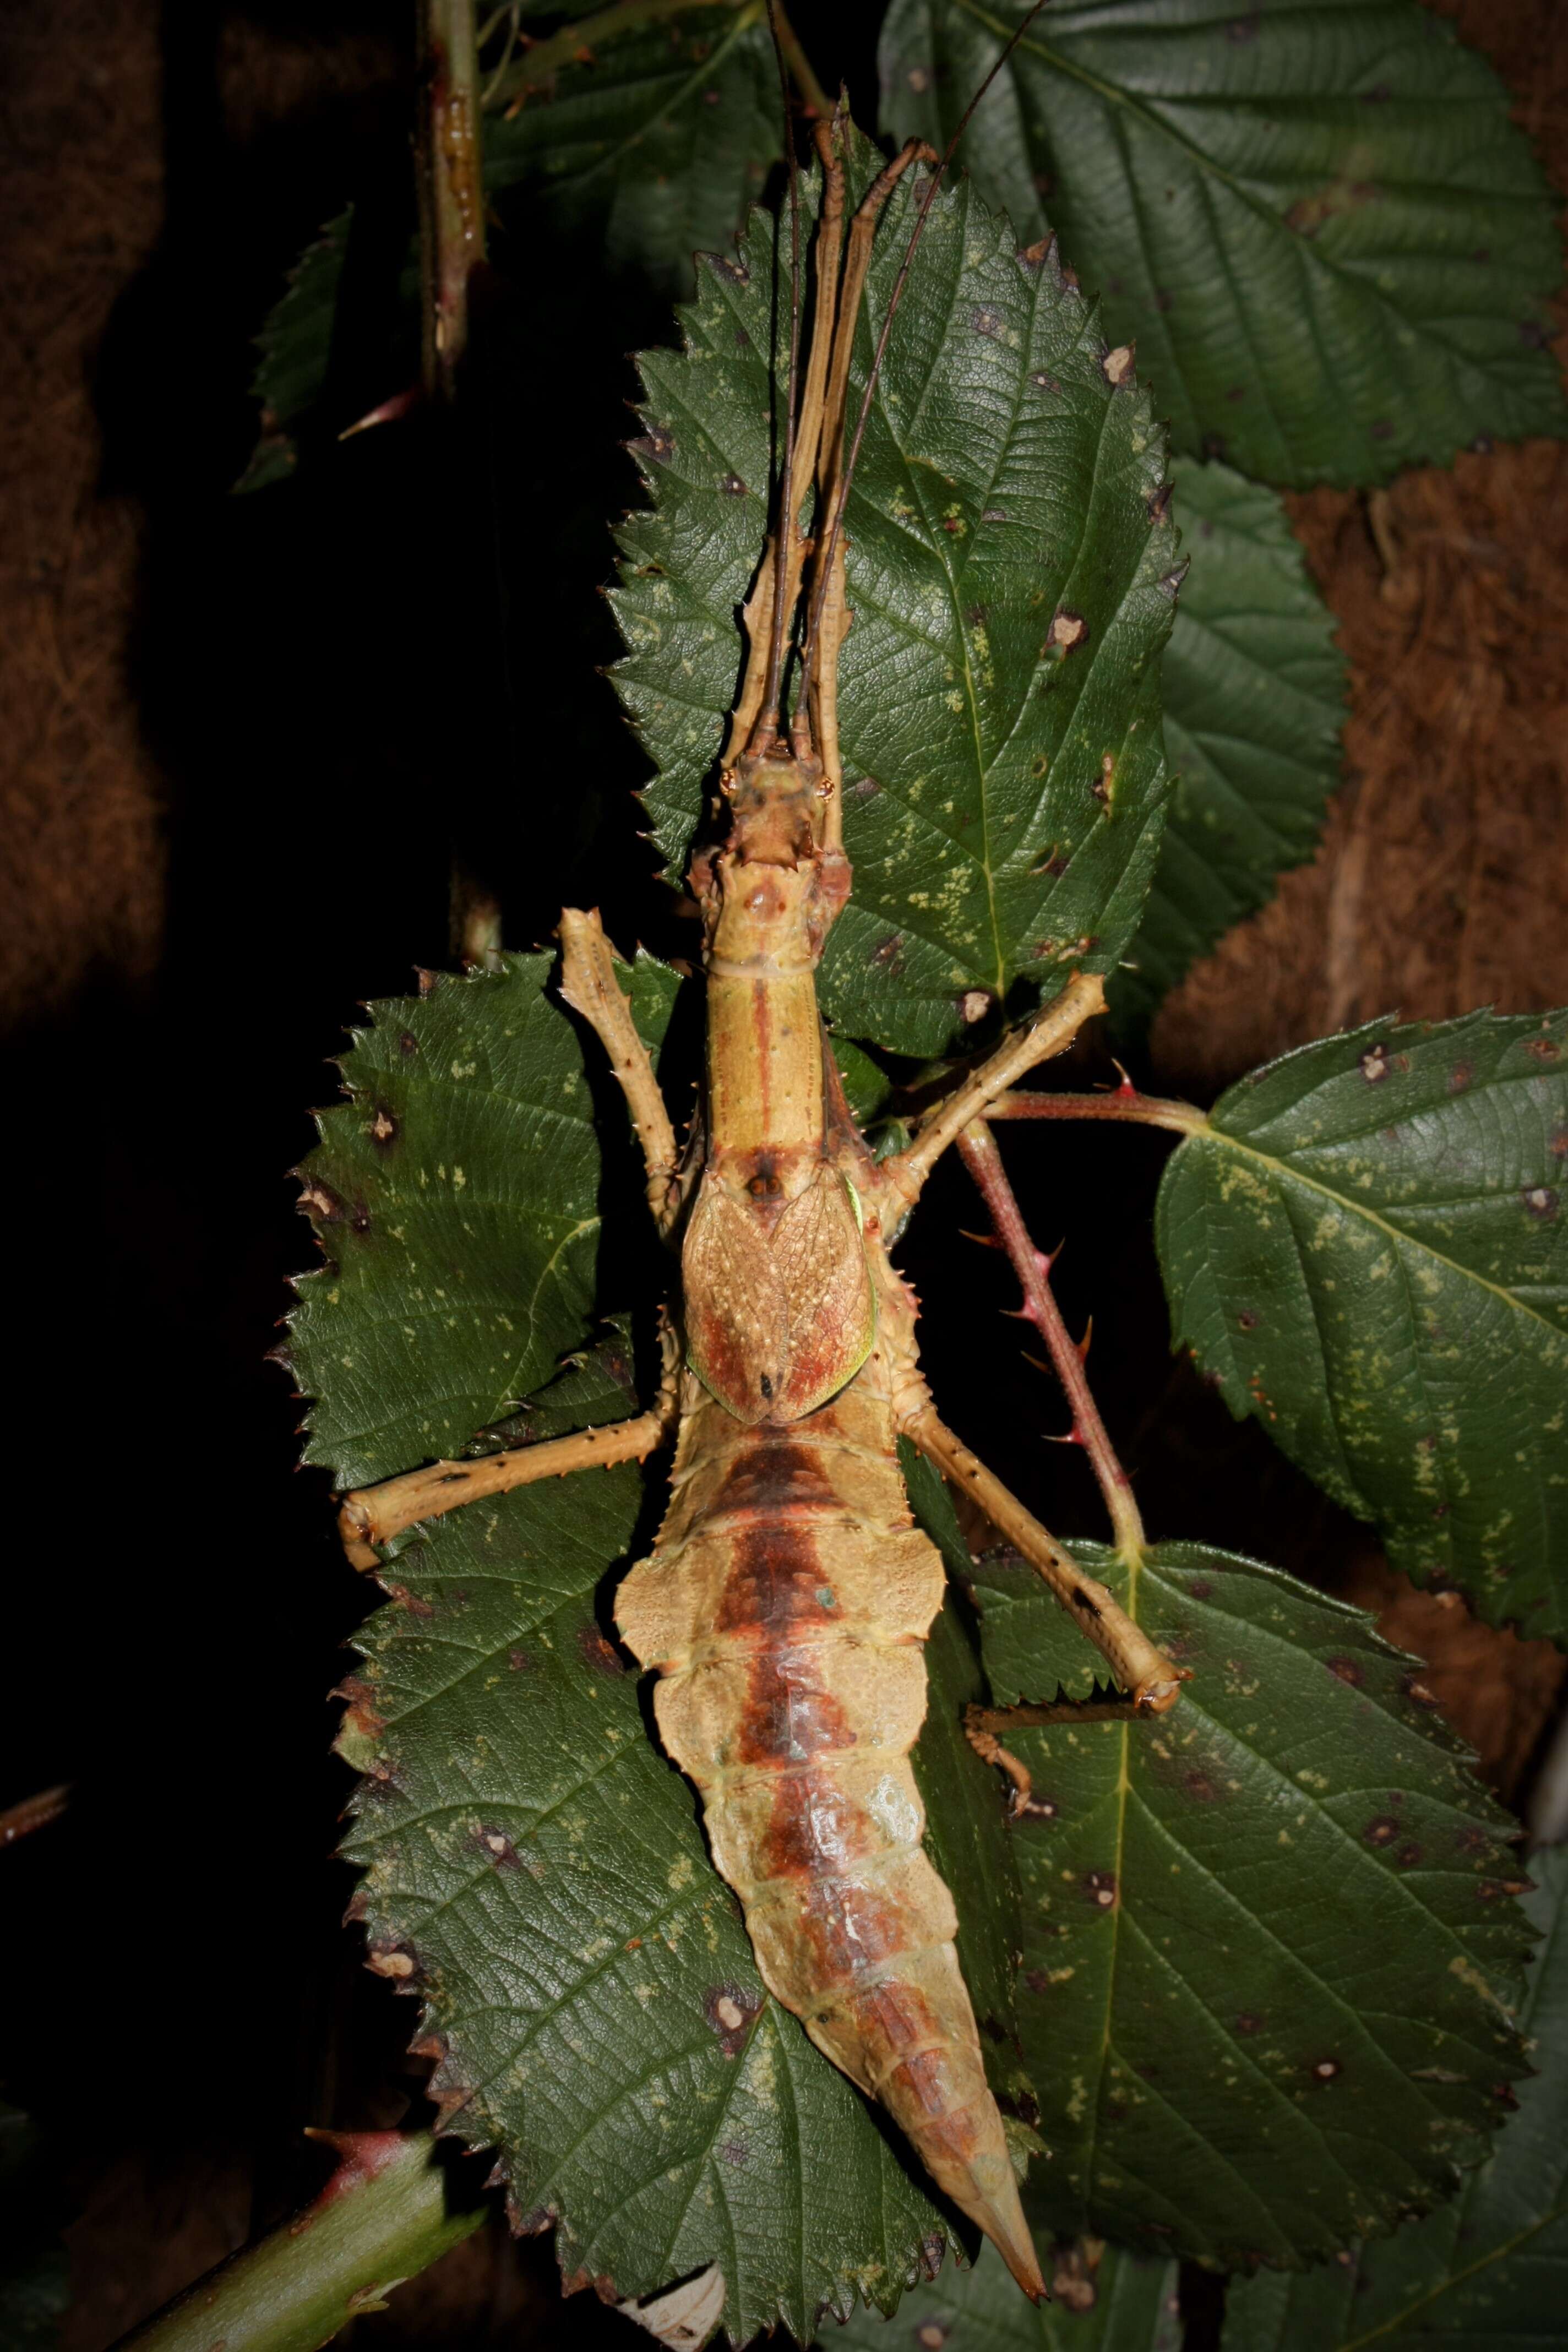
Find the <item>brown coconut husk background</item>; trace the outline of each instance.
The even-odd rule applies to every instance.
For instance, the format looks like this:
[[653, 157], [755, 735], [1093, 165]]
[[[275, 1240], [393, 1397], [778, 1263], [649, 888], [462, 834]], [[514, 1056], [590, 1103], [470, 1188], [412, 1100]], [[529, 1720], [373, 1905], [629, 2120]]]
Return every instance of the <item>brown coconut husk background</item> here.
[[[0, 375], [1, 1024], [10, 1042], [12, 1235], [36, 1315], [13, 1323], [13, 1371], [35, 1383], [29, 1343], [58, 1308], [47, 1265], [89, 1253], [37, 1391], [32, 1442], [62, 1465], [69, 1505], [10, 1564], [25, 1585], [75, 1581], [80, 1625], [39, 1602], [47, 1655], [12, 1663], [47, 1688], [53, 1743], [11, 1757], [0, 1804], [80, 1773], [77, 1809], [0, 1864], [50, 1970], [78, 1956], [68, 2003], [31, 1984], [5, 2077], [67, 2139], [76, 2291], [66, 2352], [96, 2352], [299, 2195], [298, 2122], [396, 2123], [418, 2092], [395, 2072], [406, 2011], [348, 2032], [362, 1991], [335, 1918], [346, 1889], [326, 1861], [342, 1786], [294, 1785], [325, 1744], [332, 1648], [363, 1607], [333, 1556], [318, 1491], [267, 1503], [285, 1452], [277, 1391], [257, 1370], [284, 1272], [304, 1257], [273, 1174], [307, 1139], [292, 1106], [331, 1090], [315, 1066], [355, 996], [403, 986], [441, 891], [401, 883], [395, 842], [369, 879], [355, 866], [400, 758], [395, 653], [381, 647], [386, 713], [289, 763], [247, 761], [248, 716], [205, 668], [235, 640], [291, 656], [254, 691], [330, 712], [334, 677], [243, 599], [246, 577], [287, 578], [287, 511], [231, 521], [221, 501], [245, 455], [245, 344], [291, 254], [342, 200], [345, 153], [402, 138], [407, 102], [402, 7], [153, 10], [147, 0], [17, 0], [0, 24], [5, 365]], [[1191, 976], [1161, 1013], [1152, 1048], [1162, 1086], [1205, 1099], [1247, 1067], [1307, 1038], [1396, 1007], [1412, 1017], [1568, 1002], [1568, 448], [1539, 442], [1408, 474], [1373, 498], [1322, 490], [1290, 506], [1353, 668], [1346, 776], [1320, 856]], [[1430, 1664], [1427, 1681], [1500, 1791], [1518, 1799], [1561, 1701], [1558, 1654], [1475, 1625], [1455, 1597], [1416, 1594], [1249, 1431], [1230, 1430], [1180, 1367], [1155, 1376], [1130, 1448], [1145, 1496], [1213, 1495], [1224, 1524], [1183, 1520], [1331, 1580]], [[635, 2337], [584, 2296], [560, 2314], [547, 2252], [483, 2236], [399, 2295], [376, 2340], [415, 2344]], [[1568, 45], [1556, 0], [1454, 0], [1444, 10], [1497, 63], [1559, 186], [1568, 185]], [[190, 1639], [189, 1611], [168, 1579], [169, 1516], [194, 1528], [214, 1611], [201, 1654], [134, 1700], [113, 1685], [116, 1622]], [[281, 1002], [295, 1062], [223, 1069], [205, 1002], [234, 996], [258, 1038]], [[149, 1379], [167, 1394], [167, 1445], [129, 1480], [114, 1449]], [[230, 1591], [236, 1528], [258, 1508], [268, 1573]], [[121, 1940], [139, 1894], [173, 1907], [157, 1948]], [[298, 816], [298, 850], [247, 873], [279, 807]], [[323, 1591], [300, 1666], [289, 1613]], [[352, 653], [374, 667], [381, 623], [360, 613]], [[278, 1774], [280, 1857], [258, 1840]], [[203, 1165], [181, 1164], [190, 1119], [207, 1121]], [[315, 1874], [292, 1893], [296, 1848]]]

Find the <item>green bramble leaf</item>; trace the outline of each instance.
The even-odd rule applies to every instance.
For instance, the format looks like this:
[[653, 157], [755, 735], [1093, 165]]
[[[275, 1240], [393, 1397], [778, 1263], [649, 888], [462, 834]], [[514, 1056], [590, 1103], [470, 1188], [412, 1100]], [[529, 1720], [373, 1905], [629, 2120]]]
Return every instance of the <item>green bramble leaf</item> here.
[[[1102, 294], [1111, 338], [1136, 342], [1177, 448], [1283, 486], [1383, 481], [1411, 462], [1445, 462], [1476, 439], [1568, 432], [1546, 304], [1563, 272], [1553, 200], [1530, 143], [1510, 120], [1510, 95], [1489, 65], [1417, 0], [1070, 0], [1035, 20], [981, 104], [959, 155], [1024, 239], [1055, 227], [1088, 286]], [[893, 0], [883, 28], [881, 63], [885, 127], [943, 145], [1030, 0]]]
[[1563, 1215], [1563, 1160], [1568, 1150], [1568, 1014], [1501, 1016], [1483, 1011], [1436, 1025], [1377, 1023], [1301, 1048], [1234, 1086], [1168, 1162], [1158, 1200], [1157, 1237], [1177, 1345], [1187, 1347], [1237, 1417], [1249, 1412], [1335, 1500], [1377, 1527], [1394, 1564], [1418, 1582], [1457, 1585], [1485, 1620], [1561, 1639], [1568, 1630], [1568, 1222]]
[[863, 2313], [853, 2316], [843, 2332], [821, 2342], [819, 2352], [842, 2344], [860, 2352], [905, 2352], [912, 2346], [920, 2352], [1178, 2352], [1182, 2340], [1175, 2264], [1146, 2262], [1119, 2248], [1106, 2246], [1096, 2255], [1079, 2245], [1062, 2245], [1046, 2267], [1053, 2301], [1036, 2307], [1024, 2299], [994, 2249], [987, 2243], [970, 2271], [951, 2270], [906, 2296], [898, 2315], [896, 2337], [888, 2322]]
[[[1432, 2207], [1482, 2155], [1522, 2055], [1512, 2012], [1530, 1931], [1512, 1900], [1511, 1823], [1470, 1774], [1463, 1748], [1405, 1689], [1409, 1664], [1380, 1640], [1367, 1617], [1266, 1566], [1193, 1544], [1157, 1545], [1132, 1574], [1112, 1552], [1083, 1543], [1074, 1552], [1192, 1677], [1169, 1716], [1006, 1728], [1005, 1743], [1033, 1774], [1031, 1809], [1014, 1824], [1025, 1921], [1016, 2014], [1049, 2159], [1031, 2167], [1025, 2201], [1036, 2224], [1234, 2268], [1299, 2265]], [[996, 1560], [976, 1569], [984, 1666], [998, 1705], [1093, 1695], [1084, 1652], [1031, 1570]]]
[[[1021, 1011], [1075, 968], [1109, 971], [1136, 928], [1157, 848], [1166, 789], [1159, 734], [1158, 656], [1170, 626], [1177, 573], [1163, 491], [1162, 439], [1125, 352], [1107, 352], [1093, 310], [1063, 278], [1050, 250], [1018, 256], [1007, 228], [961, 183], [935, 199], [890, 337], [847, 509], [847, 597], [856, 617], [841, 655], [839, 699], [854, 899], [830, 936], [819, 980], [834, 1024], [900, 1053], [938, 1053], [994, 999]], [[616, 680], [658, 772], [646, 797], [671, 872], [685, 865], [743, 663], [736, 614], [755, 573], [768, 522], [783, 384], [773, 268], [789, 232], [757, 215], [735, 260], [707, 263], [681, 353], [643, 356], [645, 434], [635, 443], [652, 505], [625, 525], [618, 614], [629, 650]], [[854, 416], [925, 181], [912, 171], [889, 201], [879, 232], [851, 377]], [[852, 196], [883, 159], [857, 136], [849, 157]], [[803, 191], [813, 215], [819, 181]]]
[[1310, 858], [1317, 848], [1328, 800], [1339, 782], [1346, 665], [1331, 640], [1334, 622], [1310, 576], [1279, 496], [1224, 467], [1173, 460], [1173, 511], [1188, 563], [1162, 670], [1165, 740], [1173, 783], [1159, 860], [1140, 929], [1107, 990], [1113, 1013], [1124, 1029], [1142, 1026], [1166, 992], [1235, 925], [1272, 898], [1279, 873]]
[[1563, 2265], [1568, 2260], [1568, 1850], [1559, 1848], [1530, 1858], [1538, 1886], [1522, 1906], [1545, 1939], [1532, 1960], [1521, 2018], [1533, 2070], [1488, 2163], [1467, 2177], [1458, 2199], [1441, 2211], [1400, 2231], [1390, 2241], [1358, 2247], [1306, 2277], [1261, 2276], [1229, 2288], [1221, 2352], [1359, 2352], [1363, 2346], [1446, 2347], [1447, 2352], [1523, 2352], [1555, 2341], [1562, 2332]]

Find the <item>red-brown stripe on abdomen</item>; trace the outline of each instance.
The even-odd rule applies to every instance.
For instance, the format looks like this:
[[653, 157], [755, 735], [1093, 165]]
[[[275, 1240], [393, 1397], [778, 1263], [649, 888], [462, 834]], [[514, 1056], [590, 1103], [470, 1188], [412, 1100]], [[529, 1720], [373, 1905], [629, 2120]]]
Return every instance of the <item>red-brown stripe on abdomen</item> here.
[[922, 1641], [942, 1594], [936, 1551], [910, 1522], [887, 1413], [856, 1382], [824, 1410], [791, 1425], [745, 1430], [707, 1400], [686, 1417], [676, 1469], [676, 1496], [655, 1553], [627, 1578], [618, 1606], [622, 1632], [637, 1655], [662, 1672], [655, 1706], [667, 1749], [700, 1788], [715, 1863], [741, 1896], [762, 1975], [835, 2063], [889, 2107], [944, 2189], [972, 2210], [1012, 2186], [999, 2117], [985, 2084], [974, 2022], [955, 1956], [952, 1901], [921, 1845], [923, 1815], [908, 1758], [926, 1706]]

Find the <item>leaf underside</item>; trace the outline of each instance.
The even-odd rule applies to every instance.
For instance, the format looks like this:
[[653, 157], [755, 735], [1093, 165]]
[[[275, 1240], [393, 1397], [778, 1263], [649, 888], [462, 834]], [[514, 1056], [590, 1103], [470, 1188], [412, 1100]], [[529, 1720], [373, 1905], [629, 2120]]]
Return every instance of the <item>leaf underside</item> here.
[[[1033, 1772], [1036, 1811], [1014, 1827], [1025, 1905], [1018, 2022], [1050, 2161], [1032, 2167], [1025, 2199], [1036, 2222], [1230, 2268], [1298, 2265], [1428, 2208], [1454, 2189], [1457, 2166], [1479, 2161], [1500, 2116], [1498, 2093], [1522, 2066], [1511, 2015], [1529, 1933], [1510, 1896], [1510, 1822], [1472, 1778], [1459, 1745], [1405, 1690], [1408, 1664], [1379, 1640], [1368, 1618], [1265, 1566], [1193, 1545], [1161, 1545], [1147, 1556], [1133, 1589], [1114, 1554], [1082, 1544], [1074, 1549], [1193, 1677], [1167, 1718], [1010, 1730], [1005, 1743]], [[976, 1570], [985, 1667], [997, 1702], [1089, 1695], [1089, 1677], [1032, 1571], [1000, 1560]]]
[[[1417, 0], [1265, 0], [1217, 9], [1205, 0], [1082, 0], [1036, 21], [984, 100], [960, 152], [984, 194], [1026, 236], [1041, 235], [1047, 213], [1118, 339], [1134, 336], [1176, 446], [1284, 486], [1382, 481], [1409, 462], [1446, 462], [1480, 436], [1511, 438], [1568, 430], [1545, 303], [1563, 272], [1552, 197], [1529, 142], [1510, 121], [1510, 95], [1489, 65]], [[942, 146], [1026, 8], [1027, 0], [892, 0], [881, 38], [885, 125], [899, 138], [917, 133]]]
[[1568, 1014], [1504, 1017], [1483, 1012], [1437, 1025], [1380, 1023], [1307, 1046], [1254, 1073], [1220, 1098], [1209, 1129], [1184, 1141], [1168, 1164], [1158, 1198], [1157, 1237], [1177, 1345], [1186, 1345], [1237, 1416], [1249, 1412], [1332, 1497], [1378, 1528], [1394, 1565], [1419, 1581], [1456, 1584], [1487, 1621], [1562, 1639], [1568, 1627], [1568, 1223], [1562, 1208], [1563, 1154], [1568, 1151]]
[[1345, 663], [1331, 640], [1335, 623], [1312, 583], [1279, 495], [1220, 465], [1173, 460], [1173, 508], [1188, 564], [1162, 671], [1165, 743], [1173, 782], [1158, 864], [1138, 934], [1107, 988], [1113, 1014], [1124, 1029], [1142, 1026], [1167, 991], [1233, 927], [1272, 898], [1279, 873], [1309, 859], [1316, 849], [1328, 801], [1340, 777], [1340, 734], [1344, 716]]
[[[1156, 659], [1172, 622], [1174, 537], [1161, 499], [1163, 442], [1134, 378], [1112, 383], [1095, 312], [1063, 278], [1051, 250], [1019, 257], [1009, 233], [963, 184], [938, 195], [890, 338], [848, 506], [848, 598], [856, 618], [841, 655], [840, 707], [854, 899], [831, 935], [819, 980], [833, 1023], [895, 1050], [928, 1055], [951, 1042], [972, 992], [1032, 1003], [1074, 968], [1110, 971], [1135, 929], [1157, 848], [1165, 793]], [[736, 260], [706, 263], [680, 353], [643, 355], [645, 434], [635, 443], [652, 505], [625, 525], [618, 614], [629, 650], [616, 682], [658, 772], [646, 793], [657, 840], [673, 872], [684, 866], [742, 667], [736, 612], [752, 583], [768, 523], [784, 361], [774, 377], [774, 239], [789, 233], [756, 214]], [[854, 417], [921, 193], [911, 172], [883, 214], [858, 332], [850, 406]], [[858, 137], [852, 144], [852, 194], [882, 159]]]
[[1363, 2345], [1437, 2344], [1456, 2352], [1524, 2352], [1562, 2339], [1563, 2265], [1568, 2264], [1568, 1850], [1559, 1848], [1531, 1858], [1538, 1887], [1523, 1906], [1545, 1939], [1532, 1963], [1521, 2021], [1529, 2040], [1533, 2075], [1519, 2088], [1519, 2113], [1508, 2120], [1491, 2159], [1468, 2178], [1455, 2203], [1385, 2242], [1363, 2246], [1305, 2278], [1260, 2277], [1231, 2287], [1221, 2352], [1356, 2352]]
[[[1062, 2246], [1045, 2266], [1053, 2301], [1036, 2307], [1024, 2299], [994, 2250], [986, 2244], [972, 2271], [948, 2271], [906, 2295], [898, 2317], [900, 2352], [1176, 2352], [1182, 2341], [1175, 2264], [1145, 2261], [1122, 2250], [1106, 2246], [1096, 2258], [1078, 2246]], [[858, 2352], [892, 2352], [887, 2322], [861, 2313], [820, 2345], [819, 2352], [845, 2344]]]
[[[521, 88], [501, 110], [486, 114], [483, 129], [486, 192], [504, 202], [513, 190], [538, 196], [559, 231], [591, 233], [611, 269], [636, 269], [647, 283], [689, 298], [695, 253], [727, 248], [781, 150], [778, 79], [763, 10], [746, 5], [725, 10], [700, 6], [597, 40], [585, 55], [563, 64], [548, 89]], [[531, 71], [526, 58], [500, 91]]]

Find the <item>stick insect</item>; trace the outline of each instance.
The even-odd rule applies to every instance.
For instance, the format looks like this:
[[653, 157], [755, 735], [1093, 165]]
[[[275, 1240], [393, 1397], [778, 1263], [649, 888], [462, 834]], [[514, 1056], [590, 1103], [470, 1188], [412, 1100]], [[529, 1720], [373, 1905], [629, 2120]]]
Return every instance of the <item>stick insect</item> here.
[[[845, 504], [896, 305], [941, 174], [934, 155], [911, 142], [874, 181], [847, 223], [842, 123], [816, 125], [823, 177], [810, 338], [802, 335], [798, 192], [790, 173], [794, 278], [789, 394], [774, 525], [742, 616], [746, 651], [708, 830], [688, 873], [705, 937], [706, 1080], [700, 1117], [682, 1150], [595, 911], [567, 910], [562, 919], [562, 993], [604, 1045], [639, 1138], [653, 1221], [679, 1259], [679, 1306], [667, 1319], [659, 1395], [633, 1420], [469, 1462], [443, 1462], [345, 1498], [341, 1530], [355, 1565], [376, 1567], [376, 1548], [417, 1521], [545, 1477], [649, 1456], [674, 1438], [669, 1503], [653, 1549], [619, 1587], [620, 1635], [658, 1681], [654, 1706], [663, 1746], [700, 1790], [713, 1860], [740, 1898], [762, 1977], [830, 2060], [895, 2119], [940, 2189], [996, 2244], [1026, 2294], [1045, 2292], [957, 1955], [953, 1901], [922, 1847], [923, 1811], [909, 1759], [927, 1706], [923, 1643], [943, 1597], [942, 1559], [912, 1517], [897, 1464], [900, 1435], [977, 1501], [1103, 1655], [1132, 1710], [1158, 1714], [1175, 1701], [1182, 1675], [941, 1419], [918, 1364], [915, 1303], [889, 1253], [941, 1155], [988, 1133], [977, 1122], [1104, 1004], [1100, 981], [1081, 972], [926, 1114], [907, 1147], [878, 1163], [850, 1115], [816, 996], [824, 940], [852, 887], [843, 841], [836, 668], [846, 631]], [[853, 431], [847, 415], [852, 341], [879, 215], [898, 180], [919, 163], [930, 172]]]

